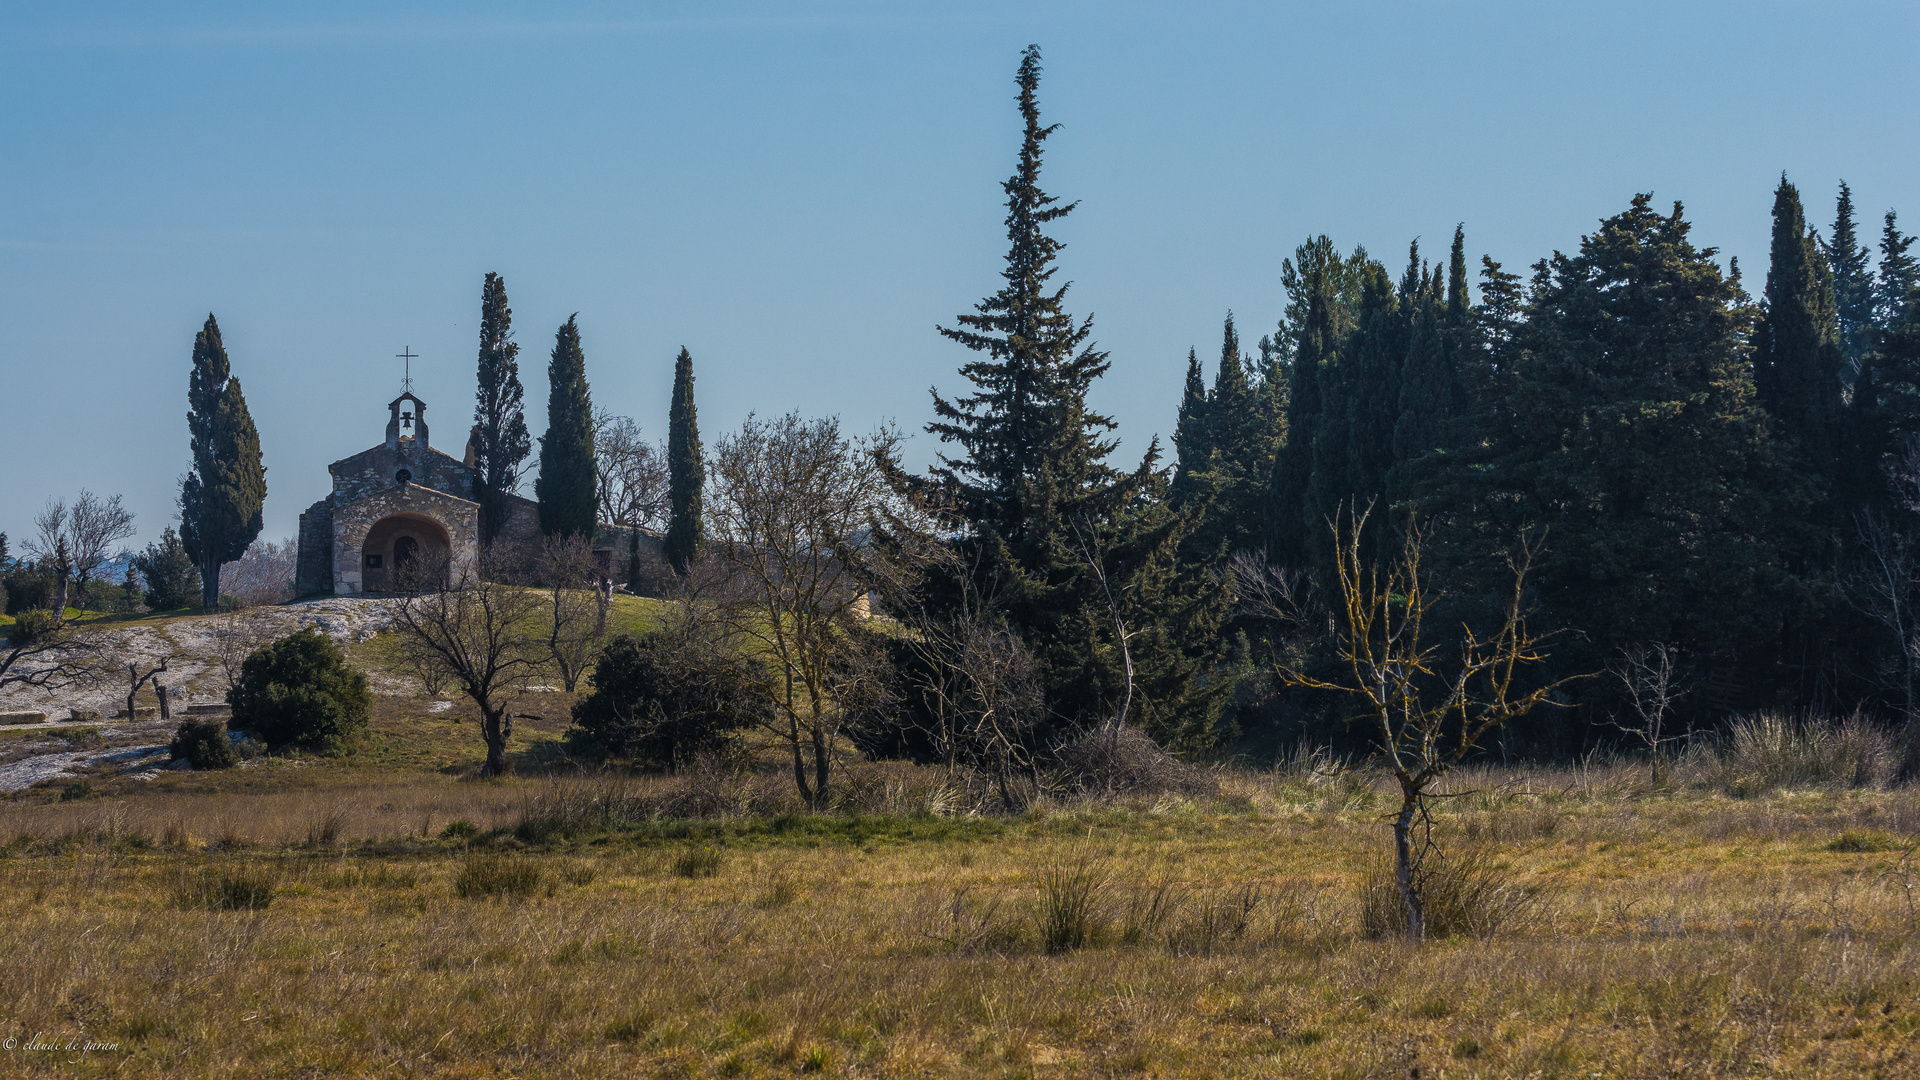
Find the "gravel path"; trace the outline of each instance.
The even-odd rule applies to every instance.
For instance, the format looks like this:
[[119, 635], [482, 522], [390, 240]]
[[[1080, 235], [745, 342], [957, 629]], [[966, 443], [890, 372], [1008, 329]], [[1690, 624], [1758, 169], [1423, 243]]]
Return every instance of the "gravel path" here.
[[103, 763], [114, 765], [119, 772], [131, 772], [164, 764], [168, 748], [165, 744], [99, 750], [66, 752], [40, 755], [0, 767], [0, 792], [20, 791], [46, 781], [79, 775], [75, 770]]

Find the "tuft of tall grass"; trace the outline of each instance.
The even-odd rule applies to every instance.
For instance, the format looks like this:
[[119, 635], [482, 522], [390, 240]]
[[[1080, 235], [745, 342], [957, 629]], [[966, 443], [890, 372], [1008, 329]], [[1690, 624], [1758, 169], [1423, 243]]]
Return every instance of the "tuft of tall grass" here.
[[500, 897], [525, 898], [539, 893], [545, 884], [545, 869], [534, 859], [509, 855], [485, 854], [470, 857], [464, 860], [454, 877], [453, 883], [456, 894], [462, 898], [481, 899]]
[[672, 864], [672, 871], [677, 876], [690, 879], [715, 877], [719, 872], [723, 861], [721, 852], [715, 847], [687, 847], [677, 855]]
[[1777, 713], [1764, 713], [1736, 720], [1722, 740], [1712, 771], [1713, 785], [1733, 797], [1752, 798], [1780, 788], [1805, 787], [1880, 787], [1892, 778], [1899, 761], [1891, 737], [1880, 728], [1856, 716], [1840, 720], [1815, 716], [1799, 720]]
[[[1497, 858], [1492, 848], [1470, 843], [1449, 852], [1432, 852], [1422, 866], [1417, 885], [1423, 903], [1426, 935], [1431, 938], [1467, 937], [1486, 938], [1520, 923], [1536, 912], [1545, 894], [1544, 885], [1528, 879]], [[1371, 863], [1360, 882], [1360, 922], [1363, 935], [1376, 940], [1407, 935], [1407, 918], [1390, 858]]]
[[176, 889], [176, 902], [180, 907], [230, 911], [241, 910], [263, 911], [268, 908], [278, 888], [278, 876], [271, 868], [243, 863], [228, 863], [209, 867], [183, 878]]
[[1037, 920], [1042, 947], [1050, 955], [1084, 948], [1105, 936], [1105, 924], [1101, 907], [1112, 876], [1104, 862], [1086, 853], [1061, 859], [1044, 867], [1038, 875], [1039, 901]]

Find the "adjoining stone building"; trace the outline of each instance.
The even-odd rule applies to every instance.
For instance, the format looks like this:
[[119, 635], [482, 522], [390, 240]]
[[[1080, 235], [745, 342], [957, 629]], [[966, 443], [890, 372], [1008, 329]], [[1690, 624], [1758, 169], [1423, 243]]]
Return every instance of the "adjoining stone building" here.
[[[471, 571], [479, 557], [479, 505], [474, 499], [474, 453], [470, 443], [462, 461], [430, 447], [423, 401], [409, 391], [392, 401], [384, 443], [329, 465], [333, 490], [300, 515], [296, 577], [297, 594], [379, 594], [391, 590], [397, 571], [420, 559], [446, 560], [455, 576]], [[624, 577], [626, 558], [637, 531], [639, 545], [650, 555], [658, 555], [662, 537], [650, 530], [630, 530], [602, 523], [597, 529], [592, 548], [603, 576]], [[533, 501], [510, 494], [505, 525], [499, 540], [511, 543], [530, 541], [539, 535], [537, 506]]]

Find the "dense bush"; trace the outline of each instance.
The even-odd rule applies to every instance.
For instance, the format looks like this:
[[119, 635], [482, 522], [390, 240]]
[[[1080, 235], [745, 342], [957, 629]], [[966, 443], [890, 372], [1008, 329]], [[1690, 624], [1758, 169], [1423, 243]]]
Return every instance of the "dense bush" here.
[[739, 729], [768, 715], [768, 704], [748, 686], [748, 669], [738, 654], [694, 632], [666, 631], [640, 638], [621, 635], [607, 644], [592, 673], [593, 692], [574, 706], [572, 716], [580, 735], [573, 740], [576, 747], [654, 767], [672, 769], [724, 747]]
[[256, 733], [273, 750], [293, 745], [329, 751], [341, 749], [351, 737], [365, 726], [373, 703], [365, 675], [349, 666], [342, 651], [329, 637], [305, 629], [255, 651], [243, 663], [240, 677], [227, 695], [234, 723]]
[[195, 605], [200, 601], [202, 593], [200, 575], [179, 537], [172, 528], [165, 529], [160, 539], [134, 558], [133, 567], [146, 583], [145, 602], [149, 608], [158, 611], [171, 610]]
[[224, 722], [217, 719], [188, 719], [179, 726], [168, 748], [173, 760], [186, 760], [196, 769], [230, 768], [238, 764], [240, 756], [227, 735]]
[[43, 609], [24, 609], [17, 614], [14, 623], [8, 628], [8, 640], [15, 645], [25, 645], [54, 629], [58, 624], [50, 611]]
[[51, 610], [57, 591], [57, 583], [54, 575], [49, 571], [20, 562], [4, 576], [5, 600], [5, 612], [9, 615], [17, 615], [27, 610]]

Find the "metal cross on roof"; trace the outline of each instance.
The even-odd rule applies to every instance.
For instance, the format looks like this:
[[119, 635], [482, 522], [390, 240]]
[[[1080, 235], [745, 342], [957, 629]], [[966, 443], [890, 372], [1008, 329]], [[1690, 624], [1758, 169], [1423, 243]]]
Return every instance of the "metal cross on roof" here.
[[403, 392], [410, 392], [412, 388], [410, 373], [410, 359], [418, 358], [418, 354], [411, 354], [409, 346], [403, 346], [403, 354], [395, 354], [397, 358], [402, 358], [405, 362], [405, 372], [403, 376]]

